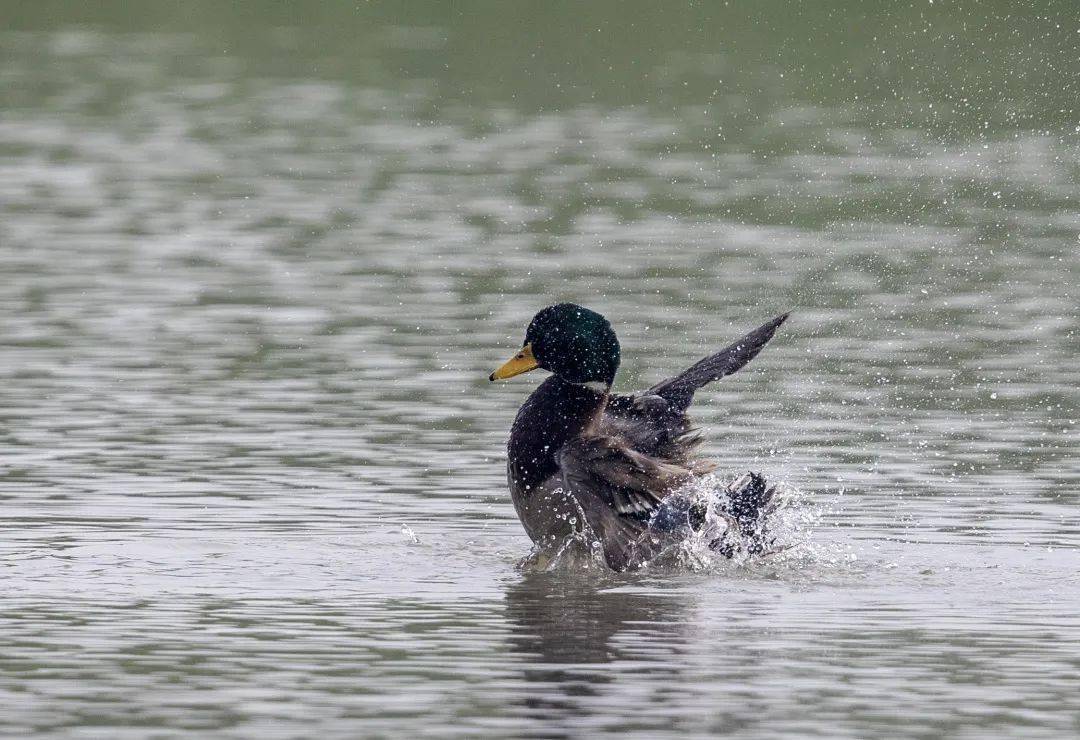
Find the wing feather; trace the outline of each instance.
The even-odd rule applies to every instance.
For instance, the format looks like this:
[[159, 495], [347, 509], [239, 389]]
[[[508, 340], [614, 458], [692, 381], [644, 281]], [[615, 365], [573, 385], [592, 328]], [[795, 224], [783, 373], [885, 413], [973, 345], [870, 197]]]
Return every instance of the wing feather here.
[[646, 393], [662, 397], [667, 400], [673, 408], [683, 411], [688, 407], [696, 390], [706, 384], [736, 372], [757, 356], [776, 331], [789, 317], [789, 312], [775, 318], [745, 335], [734, 343], [714, 354], [704, 358], [678, 375], [664, 380], [651, 387]]
[[644, 455], [627, 447], [624, 441], [611, 436], [600, 435], [575, 438], [561, 449], [559, 461], [565, 487], [576, 498], [589, 525], [601, 543], [608, 563], [616, 571], [640, 565], [655, 553], [655, 544], [645, 534], [648, 520], [668, 494], [692, 478], [693, 474], [690, 469]]

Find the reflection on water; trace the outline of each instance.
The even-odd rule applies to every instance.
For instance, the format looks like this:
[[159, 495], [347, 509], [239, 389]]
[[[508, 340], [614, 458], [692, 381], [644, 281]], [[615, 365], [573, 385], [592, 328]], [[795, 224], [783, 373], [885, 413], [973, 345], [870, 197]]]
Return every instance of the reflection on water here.
[[[302, 2], [260, 9], [203, 2], [116, 6], [0, 2], [0, 575], [0, 733], [139, 735], [184, 730], [235, 736], [707, 735], [880, 736], [1070, 736], [1077, 733], [1078, 463], [1080, 156], [1076, 41], [1069, 6], [1034, 14], [984, 2], [978, 17], [943, 3], [872, 14], [846, 4], [810, 8], [487, 4], [404, 9]], [[529, 546], [505, 494], [503, 442], [533, 379], [492, 387], [485, 379], [537, 308], [559, 298], [590, 304], [614, 320], [624, 351], [622, 389], [649, 384], [790, 307], [794, 319], [750, 368], [702, 393], [695, 410], [723, 473], [756, 468], [807, 493], [796, 522], [803, 545], [766, 564], [616, 576], [516, 571]]]
[[[634, 653], [647, 643], [649, 656], [635, 672], [644, 682], [675, 686], [680, 672], [678, 656], [687, 650], [688, 612], [677, 598], [653, 593], [629, 593], [607, 590], [595, 580], [533, 573], [509, 585], [506, 595], [506, 617], [511, 633], [512, 655], [522, 664], [523, 694], [521, 701], [524, 715], [543, 726], [545, 736], [577, 737], [594, 712], [584, 701], [599, 702], [619, 677], [613, 665], [634, 661]], [[622, 718], [623, 726], [657, 730], [665, 729], [665, 723], [651, 724], [641, 712]]]

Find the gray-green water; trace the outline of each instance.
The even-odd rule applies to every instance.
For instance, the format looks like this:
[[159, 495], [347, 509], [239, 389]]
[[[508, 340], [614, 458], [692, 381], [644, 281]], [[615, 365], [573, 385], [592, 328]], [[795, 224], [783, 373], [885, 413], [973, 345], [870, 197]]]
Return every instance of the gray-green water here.
[[[491, 3], [432, 5], [153, 3], [102, 5], [2, 2], [0, 13], [0, 733], [90, 737], [633, 736], [1070, 737], [1080, 733], [1079, 301], [1080, 297], [1080, 24], [1075, 6], [918, 3], [878, 16], [856, 3], [683, 5]], [[618, 576], [517, 571], [529, 547], [504, 490], [503, 445], [511, 418], [537, 378], [490, 386], [485, 376], [519, 341], [531, 313], [555, 299], [577, 299], [612, 317], [625, 349], [621, 389], [648, 384], [789, 307], [796, 317], [749, 369], [699, 395], [698, 415], [725, 470], [757, 469], [804, 492], [795, 548], [765, 564]]]

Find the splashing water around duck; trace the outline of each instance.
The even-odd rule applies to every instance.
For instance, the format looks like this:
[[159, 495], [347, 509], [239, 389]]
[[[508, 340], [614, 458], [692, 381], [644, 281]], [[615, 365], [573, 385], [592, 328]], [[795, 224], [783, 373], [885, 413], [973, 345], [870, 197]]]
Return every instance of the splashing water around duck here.
[[[818, 507], [809, 505], [804, 492], [786, 483], [770, 486], [771, 497], [761, 519], [768, 527], [749, 530], [731, 513], [733, 506], [731, 491], [745, 483], [750, 473], [733, 480], [709, 473], [668, 496], [651, 521], [648, 536], [652, 538], [656, 550], [649, 559], [638, 564], [642, 568], [678, 568], [699, 571], [734, 566], [750, 566], [758, 563], [787, 564], [795, 561], [816, 560], [820, 554], [810, 545], [809, 540], [823, 513]], [[609, 569], [601, 543], [589, 531], [576, 531], [554, 546], [539, 543], [517, 566], [524, 572], [571, 570]]]

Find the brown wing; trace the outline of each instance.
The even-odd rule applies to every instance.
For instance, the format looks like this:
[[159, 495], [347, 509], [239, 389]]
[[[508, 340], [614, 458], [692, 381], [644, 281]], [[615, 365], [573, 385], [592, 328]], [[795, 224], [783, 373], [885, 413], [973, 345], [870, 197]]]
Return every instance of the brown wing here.
[[600, 426], [601, 433], [621, 437], [636, 451], [684, 465], [689, 465], [700, 439], [687, 417], [686, 412], [697, 389], [713, 381], [738, 371], [758, 354], [788, 317], [786, 313], [750, 332], [731, 345], [701, 360], [678, 375], [660, 382], [645, 391], [629, 395], [611, 395]]
[[736, 372], [757, 356], [776, 331], [789, 317], [789, 312], [775, 318], [745, 335], [734, 343], [714, 354], [704, 358], [678, 375], [660, 382], [650, 388], [646, 393], [662, 397], [668, 401], [673, 410], [686, 411], [697, 389], [711, 382]]
[[602, 545], [608, 565], [618, 571], [639, 566], [655, 553], [656, 545], [644, 534], [650, 516], [670, 492], [692, 478], [693, 474], [688, 468], [659, 460], [632, 450], [621, 439], [610, 436], [579, 437], [563, 446], [559, 460], [564, 486], [578, 501], [587, 522]]

